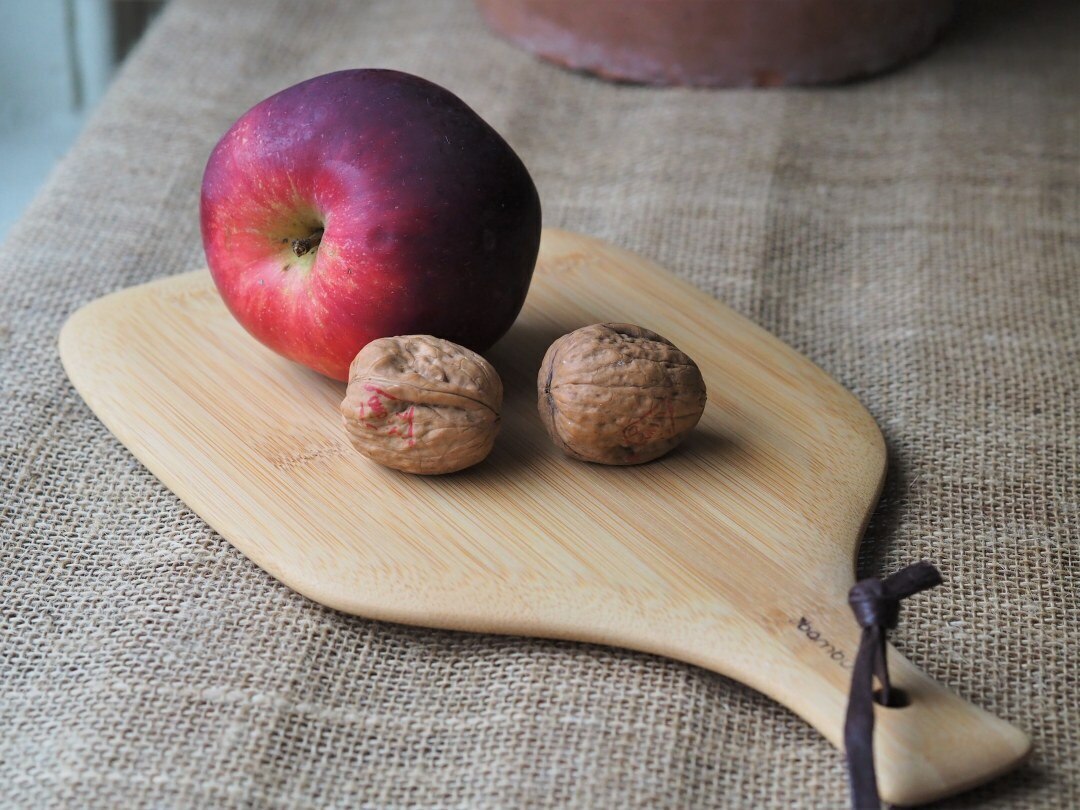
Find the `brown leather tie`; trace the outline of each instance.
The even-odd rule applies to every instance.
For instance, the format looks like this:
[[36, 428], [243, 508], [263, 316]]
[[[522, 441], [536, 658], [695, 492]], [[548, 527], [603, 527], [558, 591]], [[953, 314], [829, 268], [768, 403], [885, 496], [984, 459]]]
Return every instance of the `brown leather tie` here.
[[844, 733], [852, 802], [854, 810], [875, 810], [880, 807], [873, 756], [874, 696], [874, 677], [875, 673], [881, 685], [879, 702], [886, 706], [896, 705], [889, 680], [886, 657], [886, 632], [897, 625], [900, 600], [926, 589], [939, 585], [943, 581], [940, 572], [929, 562], [921, 561], [898, 571], [885, 579], [871, 578], [859, 581], [850, 589], [848, 601], [863, 632], [854, 665]]

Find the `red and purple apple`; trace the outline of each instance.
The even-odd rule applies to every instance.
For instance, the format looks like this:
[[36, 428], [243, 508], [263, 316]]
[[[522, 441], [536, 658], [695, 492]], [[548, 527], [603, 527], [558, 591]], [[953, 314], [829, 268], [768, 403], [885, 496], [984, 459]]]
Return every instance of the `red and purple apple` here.
[[249, 110], [228, 130], [211, 154], [202, 180], [201, 232], [211, 274], [228, 309], [255, 338], [284, 356], [343, 381], [353, 358], [369, 341], [386, 336], [427, 333], [483, 352], [509, 329], [525, 300], [539, 246], [541, 215], [538, 194], [526, 167], [500, 135], [454, 94], [422, 78], [389, 70], [348, 70], [317, 77], [277, 93]]

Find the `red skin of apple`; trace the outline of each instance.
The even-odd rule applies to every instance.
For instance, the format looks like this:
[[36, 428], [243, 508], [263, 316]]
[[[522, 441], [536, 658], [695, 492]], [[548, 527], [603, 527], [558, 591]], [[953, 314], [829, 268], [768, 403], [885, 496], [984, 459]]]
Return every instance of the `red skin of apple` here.
[[[451, 92], [416, 76], [388, 70], [349, 70], [317, 77], [282, 91], [251, 108], [225, 134], [210, 155], [202, 183], [201, 228], [209, 269], [226, 306], [249, 333], [274, 351], [335, 379], [346, 380], [350, 362], [363, 346], [378, 337], [428, 333], [483, 352], [509, 329], [525, 300], [539, 246], [541, 218], [539, 196], [526, 168], [500, 135]], [[294, 242], [320, 235], [321, 242], [298, 257]]]

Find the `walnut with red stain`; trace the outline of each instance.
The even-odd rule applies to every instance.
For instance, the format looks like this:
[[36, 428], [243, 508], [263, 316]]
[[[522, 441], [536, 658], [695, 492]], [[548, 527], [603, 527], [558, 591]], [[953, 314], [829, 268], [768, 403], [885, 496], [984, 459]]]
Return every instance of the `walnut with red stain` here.
[[503, 393], [502, 382], [493, 367], [482, 356], [449, 341], [422, 334], [378, 339], [364, 346], [351, 363], [347, 393], [340, 407], [350, 441], [361, 454], [383, 465], [407, 472], [429, 475], [454, 472], [478, 463], [490, 453], [499, 427]]
[[583, 327], [556, 340], [546, 352], [538, 378], [538, 407], [542, 421], [554, 442], [566, 453], [576, 459], [610, 465], [627, 465], [647, 462], [662, 456], [680, 443], [698, 423], [706, 402], [706, 389], [700, 370], [693, 360], [664, 337], [637, 325], [606, 323]]

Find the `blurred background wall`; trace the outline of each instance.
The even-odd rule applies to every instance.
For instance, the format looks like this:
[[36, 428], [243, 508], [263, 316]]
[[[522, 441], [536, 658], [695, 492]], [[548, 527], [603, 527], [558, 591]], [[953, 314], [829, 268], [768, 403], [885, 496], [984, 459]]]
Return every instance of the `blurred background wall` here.
[[166, 0], [0, 0], [0, 131], [0, 240], [25, 208], [55, 163], [72, 143], [121, 62], [161, 8]]

